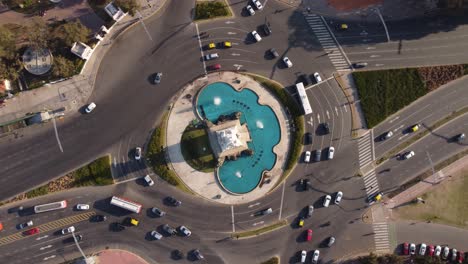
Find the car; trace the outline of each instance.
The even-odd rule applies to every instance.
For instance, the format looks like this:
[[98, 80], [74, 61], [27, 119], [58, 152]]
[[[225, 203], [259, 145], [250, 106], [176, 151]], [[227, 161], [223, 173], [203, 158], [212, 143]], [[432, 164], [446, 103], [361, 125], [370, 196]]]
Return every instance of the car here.
[[300, 188], [303, 190], [301, 191], [306, 191], [308, 190], [309, 180], [310, 179], [300, 179], [299, 182], [299, 186], [303, 188]]
[[262, 39], [258, 33], [254, 30], [254, 31], [251, 32], [252, 35], [256, 41], [256, 42], [260, 42]]
[[416, 251], [416, 245], [413, 243], [411, 243], [409, 249], [409, 254], [411, 255], [415, 255]]
[[312, 142], [312, 133], [308, 132], [306, 133], [305, 134], [305, 138], [304, 136], [305, 143], [306, 145], [310, 145]]
[[155, 84], [159, 84], [161, 81], [163, 74], [162, 72], [157, 72], [154, 77], [153, 82]]
[[334, 154], [335, 150], [333, 146], [330, 146], [328, 152], [328, 159], [331, 160], [334, 158]]
[[164, 224], [162, 227], [162, 228], [167, 234], [171, 235], [175, 235], [177, 232], [176, 230], [167, 224]]
[[304, 225], [304, 219], [305, 218], [301, 217], [298, 222], [298, 226], [301, 227], [305, 226]]
[[179, 227], [179, 231], [185, 236], [187, 236], [187, 237], [191, 235], [191, 231], [186, 227], [182, 225], [182, 226]]
[[224, 41], [223, 43], [222, 41], [222, 47], [227, 48], [231, 48], [232, 47], [232, 43], [228, 41]]
[[301, 80], [304, 86], [308, 86], [308, 85], [312, 84], [312, 80], [310, 79], [309, 75], [306, 74], [302, 74], [297, 77]]
[[154, 182], [150, 176], [151, 175], [146, 175], [144, 178], [144, 180], [148, 186], [153, 186], [154, 184]]
[[433, 245], [429, 245], [427, 248], [428, 254], [429, 256], [433, 256], [434, 255], [435, 247]]
[[354, 63], [353, 62], [352, 67], [356, 69], [361, 68], [363, 68], [367, 66], [369, 64], [365, 62], [357, 62], [359, 63]]
[[426, 244], [422, 243], [420, 246], [419, 255], [425, 255], [427, 246]]
[[330, 129], [328, 123], [322, 123], [321, 126], [324, 136], [325, 135], [330, 133]]
[[265, 23], [262, 28], [266, 36], [268, 36], [272, 34], [272, 32], [271, 27], [269, 23]]
[[406, 241], [404, 244], [403, 242], [403, 255], [409, 255], [409, 245]]
[[449, 255], [450, 249], [450, 248], [446, 246], [443, 248], [442, 255], [442, 259], [447, 259]]
[[336, 240], [335, 237], [331, 236], [329, 239], [327, 246], [330, 247], [334, 244]]
[[279, 57], [279, 53], [273, 48], [272, 47], [269, 51], [272, 55], [275, 59], [276, 58]]
[[18, 225], [18, 229], [23, 229], [27, 227], [29, 227], [33, 225], [33, 221], [31, 220], [29, 221], [28, 221], [24, 223]]
[[91, 207], [87, 204], [77, 204], [76, 207], [77, 210], [89, 210], [90, 208]]
[[287, 67], [287, 68], [291, 68], [293, 65], [289, 58], [287, 57], [283, 57], [283, 59], [282, 59], [285, 64]]
[[330, 203], [331, 199], [331, 196], [330, 195], [326, 195], [324, 198], [323, 206], [326, 207], [328, 207]]
[[409, 130], [411, 131], [409, 132], [415, 132], [419, 130], [420, 126], [419, 124], [414, 124], [416, 125], [411, 126]]
[[97, 222], [103, 222], [107, 220], [107, 217], [104, 215], [95, 215], [92, 217], [92, 221]]
[[311, 217], [313, 213], [314, 209], [314, 206], [313, 205], [309, 205], [307, 211], [307, 217]]
[[96, 108], [96, 104], [93, 102], [92, 102], [85, 108], [85, 112], [89, 114], [90, 113]]
[[160, 217], [164, 216], [166, 213], [158, 208], [157, 207], [153, 207], [151, 210], [152, 213], [157, 216]]
[[152, 231], [151, 232], [151, 237], [152, 237], [157, 240], [159, 240], [163, 237], [160, 233], [155, 230], [154, 230]]
[[167, 203], [168, 203], [173, 206], [177, 207], [181, 205], [182, 203], [182, 202], [174, 198], [174, 197], [169, 196], [167, 197], [166, 198]]
[[135, 150], [135, 160], [140, 160], [142, 156], [142, 151], [141, 147], [136, 147]]
[[388, 139], [393, 136], [393, 132], [391, 131], [389, 131], [384, 133], [380, 136], [380, 140], [383, 141]]
[[318, 162], [321, 160], [321, 150], [319, 149], [318, 148], [315, 152], [315, 161]]
[[457, 262], [461, 264], [462, 262], [463, 264], [464, 258], [464, 252], [460, 251], [459, 250], [457, 258]]
[[306, 239], [307, 241], [311, 241], [313, 232], [311, 229], [308, 229], [306, 235], [307, 233]]
[[338, 30], [344, 31], [348, 29], [348, 25], [343, 23], [338, 25]]
[[312, 263], [318, 263], [320, 253], [319, 250], [315, 250], [313, 253], [312, 259]]
[[0, 231], [4, 230], [3, 229], [3, 225], [1, 221], [0, 223]]
[[403, 155], [403, 159], [406, 160], [411, 158], [415, 155], [414, 151], [409, 151], [404, 154]]
[[255, 5], [258, 10], [259, 10], [263, 9], [263, 5], [261, 4], [259, 0], [252, 0], [252, 3]]
[[33, 228], [28, 230], [24, 232], [25, 235], [29, 235], [38, 234], [39, 232], [39, 228], [35, 227], [37, 228]]
[[79, 234], [81, 235], [76, 235], [75, 238], [76, 238], [76, 242], [79, 242], [83, 240], [83, 235]]
[[272, 213], [272, 208], [269, 208], [265, 209], [261, 211], [260, 210], [260, 215], [268, 215]]
[[343, 192], [339, 191], [338, 193], [337, 191], [337, 194], [335, 198], [334, 203], [338, 205], [340, 203], [343, 196]]
[[203, 260], [204, 258], [204, 257], [198, 249], [194, 249], [192, 253], [194, 257], [198, 260]]
[[451, 261], [455, 261], [457, 256], [457, 251], [458, 253], [457, 249], [453, 248], [452, 250]]
[[207, 49], [212, 49], [216, 48], [216, 44], [214, 43], [210, 43], [207, 45]]
[[184, 253], [180, 250], [176, 249], [177, 250], [173, 250], [171, 253], [171, 257], [175, 260], [179, 260], [185, 257]]
[[255, 12], [251, 5], [247, 5], [246, 8], [246, 9], [251, 16], [255, 15]]
[[435, 248], [434, 252], [434, 256], [439, 257], [441, 253], [442, 249], [440, 245], [437, 245]]
[[139, 220], [135, 218], [130, 217], [126, 217], [128, 218], [125, 218], [123, 222], [125, 225], [132, 226], [138, 226], [139, 224]]
[[221, 69], [221, 65], [219, 64], [215, 64], [213, 65], [207, 66], [207, 70], [212, 71]]
[[76, 238], [76, 242], [81, 242], [83, 239], [83, 235], [76, 235], [74, 236], [75, 237], [71, 236], [62, 241], [65, 243], [73, 243], [75, 242], [75, 238]]
[[459, 134], [455, 136], [455, 141], [459, 142], [463, 142], [465, 138], [465, 134], [463, 133]]
[[304, 161], [305, 163], [309, 163], [310, 161], [311, 153], [310, 151], [306, 151], [304, 155]]
[[204, 56], [205, 61], [206, 61], [215, 60], [213, 59], [219, 58], [219, 57], [218, 53], [210, 53], [212, 54], [208, 54]]
[[115, 222], [111, 224], [111, 229], [114, 231], [122, 231], [126, 229], [126, 227], [120, 223], [119, 222]]
[[300, 261], [301, 263], [305, 263], [307, 255], [307, 252], [304, 250], [302, 250], [300, 256]]
[[316, 83], [318, 83], [322, 82], [322, 80], [319, 73], [317, 72], [316, 71], [313, 75], [316, 81]]
[[70, 226], [70, 227], [62, 229], [61, 233], [64, 235], [74, 232], [75, 232], [75, 228], [74, 226]]

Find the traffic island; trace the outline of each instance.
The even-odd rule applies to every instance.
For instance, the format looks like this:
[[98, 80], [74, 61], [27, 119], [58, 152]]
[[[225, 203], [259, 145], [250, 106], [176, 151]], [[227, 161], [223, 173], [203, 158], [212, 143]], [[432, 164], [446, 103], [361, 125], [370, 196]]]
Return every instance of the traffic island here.
[[206, 0], [202, 1], [198, 0], [200, 1], [196, 1], [194, 20], [207, 20], [219, 18], [225, 18], [232, 17], [233, 13], [228, 4], [225, 0], [206, 1]]
[[266, 226], [256, 229], [243, 232], [237, 232], [232, 234], [230, 238], [237, 239], [246, 239], [264, 234], [283, 228], [283, 227], [288, 225], [290, 223], [286, 220], [283, 220], [272, 224], [268, 226]]

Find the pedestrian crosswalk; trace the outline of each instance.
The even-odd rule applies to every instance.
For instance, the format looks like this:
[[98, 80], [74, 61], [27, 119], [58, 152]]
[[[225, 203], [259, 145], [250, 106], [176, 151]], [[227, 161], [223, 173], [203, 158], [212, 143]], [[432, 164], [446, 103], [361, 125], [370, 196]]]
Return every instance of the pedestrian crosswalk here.
[[375, 169], [373, 169], [369, 171], [363, 176], [366, 193], [370, 196], [374, 195], [378, 192], [379, 188], [379, 187], [375, 171]]
[[377, 254], [382, 253], [389, 253], [390, 249], [389, 230], [389, 226], [387, 222], [375, 222], [377, 223], [373, 223], [374, 239], [375, 245], [375, 251]]
[[350, 70], [350, 66], [343, 52], [339, 48], [335, 38], [329, 30], [321, 16], [314, 14], [310, 14], [306, 12], [304, 14], [306, 20], [308, 24], [311, 28], [334, 66], [338, 71], [345, 71]]
[[372, 143], [372, 137], [370, 132], [360, 138], [358, 141], [359, 164], [361, 168], [369, 164], [374, 160], [373, 156], [374, 156], [373, 152]]

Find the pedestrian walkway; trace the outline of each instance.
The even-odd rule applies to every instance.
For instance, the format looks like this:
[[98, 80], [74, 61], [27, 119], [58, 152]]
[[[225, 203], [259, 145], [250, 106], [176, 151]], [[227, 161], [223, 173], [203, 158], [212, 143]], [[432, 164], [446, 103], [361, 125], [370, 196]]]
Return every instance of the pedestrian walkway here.
[[375, 169], [371, 169], [373, 170], [369, 170], [369, 172], [363, 176], [364, 183], [366, 191], [369, 197], [379, 191], [379, 186], [375, 171]]
[[349, 64], [346, 58], [335, 39], [332, 35], [333, 34], [326, 25], [324, 19], [320, 16], [316, 14], [310, 14], [307, 12], [303, 13], [308, 24], [311, 28], [316, 36], [322, 47], [326, 53], [334, 67], [335, 67], [337, 71], [348, 71], [351, 69]]
[[373, 225], [374, 235], [375, 249], [375, 253], [379, 254], [384, 253], [388, 253], [390, 250], [389, 228], [389, 224], [386, 222], [376, 222], [371, 225]]
[[373, 144], [372, 134], [373, 133], [369, 132], [359, 138], [358, 142], [359, 164], [361, 168], [365, 167], [369, 164], [374, 160], [374, 156], [372, 144]]

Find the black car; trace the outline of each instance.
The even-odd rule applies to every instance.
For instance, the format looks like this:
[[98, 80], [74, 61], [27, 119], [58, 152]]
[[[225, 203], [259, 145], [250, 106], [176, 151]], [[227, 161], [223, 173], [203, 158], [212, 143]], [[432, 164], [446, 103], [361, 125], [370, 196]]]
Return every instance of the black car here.
[[170, 235], [174, 235], [177, 234], [177, 231], [173, 228], [167, 224], [164, 224], [162, 227], [162, 228], [166, 233]]
[[330, 133], [330, 129], [328, 123], [322, 123], [322, 128], [323, 134], [328, 134]]
[[125, 230], [125, 226], [118, 222], [114, 222], [113, 224], [112, 222], [111, 229], [114, 231], [121, 231]]
[[92, 217], [92, 221], [95, 222], [102, 222], [107, 220], [107, 217], [103, 215], [95, 215]]
[[309, 181], [310, 183], [309, 179], [303, 179], [302, 182], [302, 187], [304, 191], [307, 191], [309, 186]]
[[[69, 237], [62, 242], [66, 243], [71, 243], [75, 242], [74, 237], [72, 236], [70, 237]], [[77, 235], [75, 236], [77, 241], [78, 242], [79, 242], [83, 240], [83, 236], [81, 235]]]
[[200, 260], [204, 259], [204, 257], [200, 252], [198, 249], [194, 249], [192, 253], [196, 259], [196, 260]]
[[305, 139], [304, 137], [305, 143], [306, 145], [310, 145], [312, 142], [312, 134], [310, 132], [306, 132], [308, 133], [305, 133]]
[[303, 82], [304, 86], [307, 86], [312, 84], [312, 80], [308, 74], [301, 74], [299, 77], [299, 79]]
[[279, 53], [273, 48], [272, 47], [269, 51], [272, 55], [275, 59], [276, 58], [279, 57]]
[[271, 35], [272, 32], [271, 29], [270, 25], [271, 24], [267, 23], [263, 25], [263, 30], [265, 34], [265, 35], [269, 36], [267, 35]]
[[178, 260], [182, 259], [183, 257], [184, 259], [184, 253], [182, 251], [175, 249], [177, 250], [173, 250], [171, 254], [173, 259]]
[[358, 63], [354, 63], [353, 62], [352, 67], [356, 69], [361, 68], [363, 68], [367, 66], [369, 64], [364, 62], [360, 62]]
[[167, 197], [166, 198], [166, 202], [171, 205], [173, 206], [177, 206], [176, 207], [181, 205], [182, 203], [182, 202], [174, 198], [174, 197], [169, 196]]
[[321, 160], [321, 150], [319, 149], [318, 148], [315, 152], [315, 161], [318, 162]]

